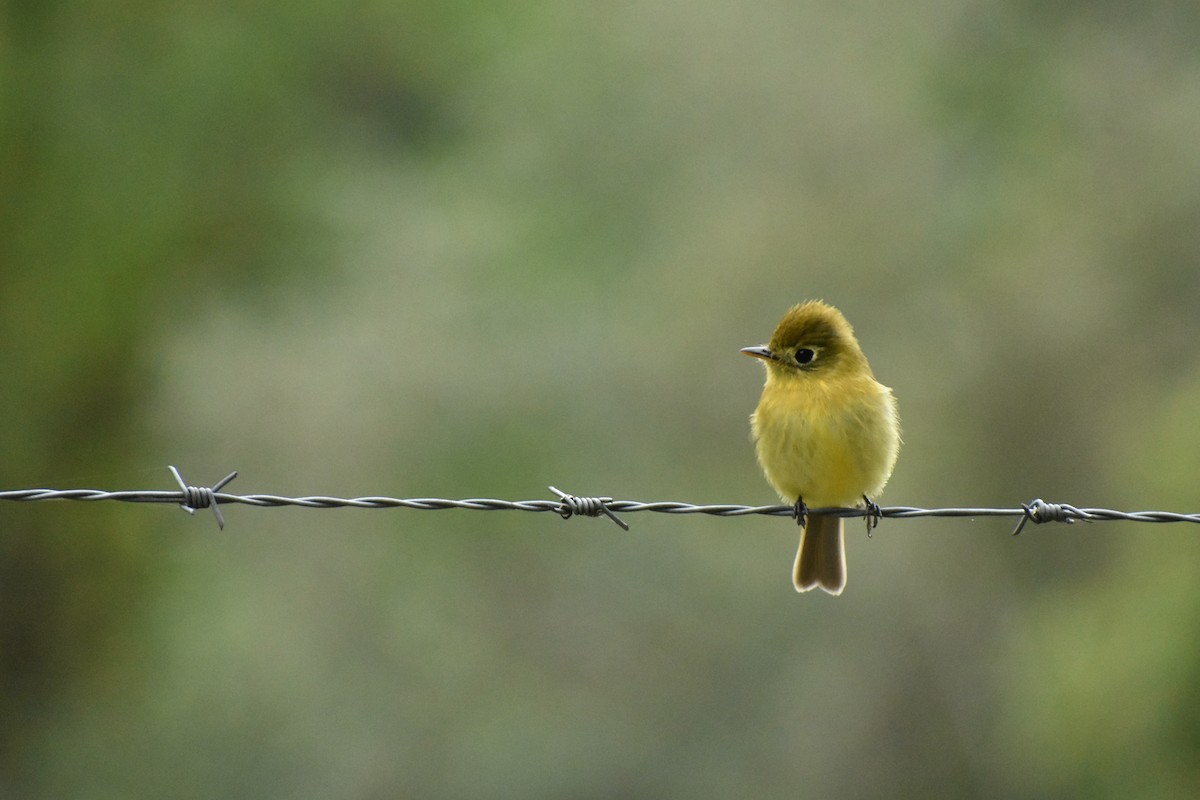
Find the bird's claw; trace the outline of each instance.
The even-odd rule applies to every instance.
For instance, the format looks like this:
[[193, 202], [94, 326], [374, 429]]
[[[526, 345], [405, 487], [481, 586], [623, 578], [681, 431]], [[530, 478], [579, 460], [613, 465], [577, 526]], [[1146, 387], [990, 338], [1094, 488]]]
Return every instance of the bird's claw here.
[[878, 525], [882, 515], [881, 507], [864, 494], [863, 497], [866, 509], [865, 513], [867, 533], [870, 539], [873, 529]]
[[805, 528], [807, 524], [808, 509], [802, 498], [798, 498], [793, 508], [793, 516], [800, 528]]

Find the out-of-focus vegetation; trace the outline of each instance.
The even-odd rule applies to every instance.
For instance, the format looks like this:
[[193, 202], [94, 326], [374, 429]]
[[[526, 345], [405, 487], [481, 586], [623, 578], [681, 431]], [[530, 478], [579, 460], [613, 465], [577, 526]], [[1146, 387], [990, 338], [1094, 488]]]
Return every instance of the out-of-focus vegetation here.
[[[0, 403], [4, 418], [0, 487], [170, 488], [169, 462], [199, 485], [240, 469], [231, 491], [346, 495], [547, 497], [547, 483], [581, 494], [704, 502], [773, 502], [754, 462], [747, 424], [762, 374], [737, 348], [762, 341], [787, 305], [814, 296], [836, 303], [853, 322], [878, 376], [899, 396], [907, 440], [885, 504], [1010, 506], [1036, 496], [1083, 505], [1197, 510], [1200, 505], [1200, 16], [1193, 4], [875, 3], [614, 3], [265, 3], [9, 3], [0, 9]], [[635, 516], [628, 535], [605, 521], [510, 513], [226, 509], [226, 530], [167, 507], [45, 503], [0, 507], [0, 796], [26, 797], [462, 797], [903, 796], [1182, 797], [1200, 792], [1200, 539], [1192, 529], [1118, 524], [1029, 529], [1014, 541], [1003, 521], [888, 521], [869, 540], [851, 526], [849, 588], [841, 599], [794, 595], [788, 577], [797, 532], [786, 520]]]

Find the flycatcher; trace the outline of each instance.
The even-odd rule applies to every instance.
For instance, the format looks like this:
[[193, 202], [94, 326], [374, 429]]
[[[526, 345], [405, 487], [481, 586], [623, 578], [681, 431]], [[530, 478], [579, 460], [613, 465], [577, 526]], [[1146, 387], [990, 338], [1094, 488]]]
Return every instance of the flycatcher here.
[[765, 361], [766, 380], [761, 399], [750, 419], [758, 460], [767, 480], [785, 501], [795, 505], [798, 520], [803, 527], [792, 579], [797, 591], [804, 592], [818, 587], [835, 596], [842, 592], [847, 581], [842, 518], [821, 514], [807, 518], [806, 508], [870, 506], [891, 475], [900, 444], [898, 413], [891, 389], [877, 382], [847, 320], [836, 308], [817, 300], [789, 308], [776, 328], [768, 345], [743, 348], [741, 352]]

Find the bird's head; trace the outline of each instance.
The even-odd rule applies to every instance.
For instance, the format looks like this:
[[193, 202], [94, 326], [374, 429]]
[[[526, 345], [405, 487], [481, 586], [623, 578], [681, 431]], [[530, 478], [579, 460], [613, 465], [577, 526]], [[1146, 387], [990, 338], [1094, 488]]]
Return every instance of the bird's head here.
[[839, 310], [817, 299], [794, 306], [787, 311], [777, 326], [768, 345], [742, 348], [741, 353], [764, 360], [769, 376], [797, 378], [819, 375], [827, 376], [846, 370], [857, 372], [863, 370], [870, 374], [869, 366], [854, 336], [852, 327]]

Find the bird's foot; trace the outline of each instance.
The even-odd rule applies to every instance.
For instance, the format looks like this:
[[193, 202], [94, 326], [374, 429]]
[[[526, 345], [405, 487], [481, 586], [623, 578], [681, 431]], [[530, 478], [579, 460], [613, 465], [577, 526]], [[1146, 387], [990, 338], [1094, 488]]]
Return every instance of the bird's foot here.
[[865, 513], [867, 533], [870, 539], [873, 529], [877, 526], [882, 518], [882, 512], [878, 504], [877, 504], [864, 494], [863, 497], [866, 509]]
[[802, 498], [798, 498], [793, 508], [793, 516], [797, 523], [801, 528], [805, 528], [807, 524], [808, 509]]

